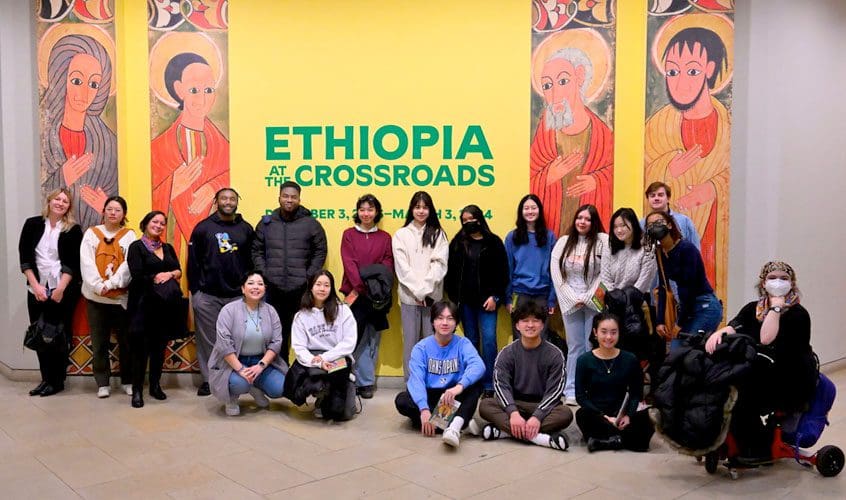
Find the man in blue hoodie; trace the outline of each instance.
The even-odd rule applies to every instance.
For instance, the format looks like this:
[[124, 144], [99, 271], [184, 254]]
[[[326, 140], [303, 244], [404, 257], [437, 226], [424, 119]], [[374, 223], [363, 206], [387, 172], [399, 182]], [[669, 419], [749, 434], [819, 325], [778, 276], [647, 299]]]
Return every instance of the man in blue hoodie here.
[[415, 428], [420, 428], [423, 435], [430, 437], [435, 435], [435, 425], [430, 422], [432, 411], [441, 403], [448, 406], [458, 401], [460, 405], [448, 426], [443, 432], [443, 443], [458, 448], [461, 430], [467, 426], [472, 419], [482, 392], [481, 379], [485, 372], [485, 365], [472, 343], [464, 337], [455, 335], [458, 313], [457, 306], [449, 301], [439, 301], [432, 305], [431, 315], [435, 335], [424, 338], [414, 346], [409, 363], [409, 376], [407, 389], [396, 396], [395, 405], [400, 414], [409, 418]]
[[188, 250], [187, 276], [195, 322], [196, 333], [195, 340], [198, 361], [203, 381], [197, 392], [198, 397], [211, 394], [208, 382], [209, 373], [207, 363], [216, 339], [216, 326], [217, 318], [223, 306], [241, 296], [241, 284], [245, 275], [252, 268], [251, 247], [254, 236], [253, 228], [237, 213], [239, 196], [234, 189], [227, 187], [218, 191], [215, 196], [216, 212], [196, 225], [191, 235]]

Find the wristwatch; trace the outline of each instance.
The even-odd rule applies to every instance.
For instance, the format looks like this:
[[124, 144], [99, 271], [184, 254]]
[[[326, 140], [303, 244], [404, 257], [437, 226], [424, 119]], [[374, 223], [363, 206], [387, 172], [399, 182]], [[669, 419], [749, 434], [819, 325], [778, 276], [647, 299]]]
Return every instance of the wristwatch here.
[[784, 307], [780, 306], [774, 306], [769, 308], [769, 310], [770, 310], [780, 314], [781, 313], [784, 311]]
[[261, 359], [258, 363], [259, 366], [264, 369], [268, 365], [262, 360]]

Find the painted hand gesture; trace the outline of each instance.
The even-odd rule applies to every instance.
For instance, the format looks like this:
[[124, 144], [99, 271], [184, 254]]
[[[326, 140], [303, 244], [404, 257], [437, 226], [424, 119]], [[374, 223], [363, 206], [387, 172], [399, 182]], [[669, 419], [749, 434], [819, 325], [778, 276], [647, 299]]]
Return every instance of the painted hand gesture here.
[[580, 149], [574, 149], [573, 151], [565, 156], [559, 156], [550, 163], [547, 176], [547, 185], [555, 183], [581, 165], [584, 160], [584, 155]]
[[[93, 162], [93, 153], [86, 153], [81, 156], [72, 155], [61, 167], [66, 187], [70, 187], [75, 183], [89, 170]], [[102, 205], [101, 207], [96, 210], [102, 210]]]
[[187, 164], [183, 163], [174, 171], [173, 176], [172, 190], [171, 199], [176, 198], [189, 188], [200, 176], [202, 172], [202, 164], [204, 157], [198, 156], [192, 160]]

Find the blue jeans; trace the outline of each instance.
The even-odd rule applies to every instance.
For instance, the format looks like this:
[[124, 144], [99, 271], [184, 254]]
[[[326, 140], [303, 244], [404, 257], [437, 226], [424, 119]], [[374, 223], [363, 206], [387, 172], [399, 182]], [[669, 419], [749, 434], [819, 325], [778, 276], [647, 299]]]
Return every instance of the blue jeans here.
[[[682, 332], [694, 334], [700, 331], [702, 331], [708, 334], [716, 330], [722, 320], [723, 308], [722, 304], [718, 299], [714, 293], [697, 296], [695, 300], [692, 313], [680, 319], [679, 324]], [[670, 348], [673, 349], [682, 345], [679, 338], [671, 340]]]
[[482, 382], [485, 390], [493, 389], [492, 380], [492, 373], [498, 350], [496, 334], [497, 312], [484, 310], [481, 306], [476, 307], [465, 305], [460, 305], [460, 315], [464, 335], [478, 350], [486, 368]]
[[598, 313], [594, 309], [584, 306], [571, 313], [563, 315], [563, 319], [568, 350], [566, 366], [566, 383], [564, 391], [565, 398], [575, 398], [575, 384], [576, 366], [578, 358], [583, 354], [591, 350], [591, 346], [589, 341], [592, 330], [593, 319]]
[[375, 373], [376, 362], [379, 350], [381, 331], [377, 331], [372, 324], [366, 324], [363, 329], [362, 338], [353, 354], [355, 359], [354, 372], [356, 379], [356, 387], [374, 386], [376, 378]]
[[[252, 385], [258, 388], [270, 398], [278, 398], [282, 397], [284, 386], [285, 375], [272, 365], [268, 365], [263, 371], [255, 380]], [[230, 397], [236, 398], [240, 395], [249, 392], [251, 385], [241, 376], [237, 373], [233, 371], [230, 375], [229, 380], [229, 391]], [[255, 365], [261, 360], [263, 356], [256, 355], [254, 356], [239, 356], [238, 359], [243, 365], [247, 367]]]

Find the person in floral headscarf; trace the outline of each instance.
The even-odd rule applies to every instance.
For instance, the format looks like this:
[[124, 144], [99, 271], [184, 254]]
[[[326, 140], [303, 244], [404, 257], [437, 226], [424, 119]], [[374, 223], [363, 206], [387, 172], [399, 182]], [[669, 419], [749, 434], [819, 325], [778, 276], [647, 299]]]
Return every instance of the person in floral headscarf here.
[[784, 261], [770, 261], [762, 267], [756, 286], [759, 298], [745, 305], [727, 326], [714, 332], [706, 342], [706, 352], [712, 353], [719, 348], [725, 334], [741, 334], [749, 336], [759, 343], [759, 353], [751, 373], [739, 388], [738, 400], [733, 413], [732, 430], [740, 445], [745, 443], [747, 450], [741, 445], [741, 457], [750, 454], [758, 458], [769, 454], [770, 432], [762, 427], [760, 417], [777, 409], [791, 414], [804, 411], [813, 395], [818, 376], [818, 361], [810, 344], [811, 323], [809, 313], [800, 303], [800, 296], [794, 269]]

